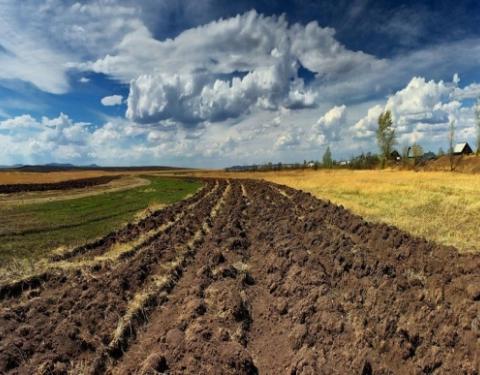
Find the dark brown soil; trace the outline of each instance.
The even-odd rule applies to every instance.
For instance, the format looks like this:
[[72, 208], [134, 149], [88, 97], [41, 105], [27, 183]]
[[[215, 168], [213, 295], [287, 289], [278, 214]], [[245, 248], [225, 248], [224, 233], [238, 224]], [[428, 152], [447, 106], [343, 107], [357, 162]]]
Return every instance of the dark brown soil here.
[[95, 177], [80, 179], [71, 180], [53, 183], [46, 183], [18, 184], [6, 184], [0, 185], [0, 194], [6, 194], [24, 192], [32, 192], [56, 190], [65, 190], [85, 188], [109, 183], [114, 180], [120, 178], [120, 176], [98, 176], [100, 177]]
[[104, 252], [112, 243], [131, 240], [156, 227], [165, 226], [165, 230], [138, 246], [114, 263], [108, 262], [73, 271], [56, 271], [0, 288], [0, 374], [290, 374], [478, 374], [480, 370], [480, 256], [459, 254], [454, 248], [440, 246], [409, 235], [390, 226], [371, 224], [342, 208], [287, 187], [256, 181], [236, 180], [232, 181], [207, 181], [204, 189], [191, 198], [154, 213], [147, 219], [73, 253], [63, 259], [91, 258]]

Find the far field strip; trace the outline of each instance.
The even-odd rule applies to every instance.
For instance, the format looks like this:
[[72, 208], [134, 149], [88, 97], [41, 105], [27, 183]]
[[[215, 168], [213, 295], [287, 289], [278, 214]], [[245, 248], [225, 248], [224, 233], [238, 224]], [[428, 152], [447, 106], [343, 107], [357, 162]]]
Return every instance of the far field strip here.
[[57, 191], [28, 192], [9, 194], [0, 194], [0, 204], [3, 206], [15, 206], [50, 202], [57, 201], [63, 201], [87, 197], [105, 193], [117, 192], [144, 186], [150, 185], [150, 180], [139, 176], [123, 176], [118, 179], [114, 180], [107, 184], [94, 186], [86, 188]]

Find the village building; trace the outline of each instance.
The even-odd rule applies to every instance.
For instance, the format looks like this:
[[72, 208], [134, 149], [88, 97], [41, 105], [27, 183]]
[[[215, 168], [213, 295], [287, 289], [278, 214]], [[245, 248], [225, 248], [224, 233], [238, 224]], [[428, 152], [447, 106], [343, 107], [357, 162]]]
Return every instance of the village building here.
[[397, 150], [393, 150], [390, 154], [390, 159], [395, 161], [399, 161], [401, 160], [401, 156], [400, 154]]
[[468, 155], [473, 153], [473, 151], [468, 142], [464, 142], [466, 143], [459, 143], [454, 146], [453, 153], [455, 155]]

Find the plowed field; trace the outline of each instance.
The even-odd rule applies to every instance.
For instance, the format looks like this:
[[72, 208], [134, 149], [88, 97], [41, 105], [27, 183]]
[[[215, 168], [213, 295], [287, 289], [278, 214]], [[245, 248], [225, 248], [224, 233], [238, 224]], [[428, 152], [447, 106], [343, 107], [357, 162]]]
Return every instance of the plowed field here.
[[54, 190], [63, 190], [85, 188], [94, 186], [99, 185], [106, 184], [120, 177], [121, 176], [103, 176], [72, 180], [53, 183], [22, 184], [8, 184], [0, 185], [0, 194], [5, 194], [23, 192], [45, 191]]
[[0, 287], [0, 373], [18, 374], [341, 374], [478, 374], [480, 367], [480, 255], [459, 255], [455, 248], [436, 245], [386, 225], [372, 224], [342, 208], [287, 187], [259, 181], [243, 180], [206, 180], [204, 188], [194, 196], [155, 212], [137, 224], [131, 225], [96, 242], [67, 252], [52, 259], [59, 266], [44, 274]]

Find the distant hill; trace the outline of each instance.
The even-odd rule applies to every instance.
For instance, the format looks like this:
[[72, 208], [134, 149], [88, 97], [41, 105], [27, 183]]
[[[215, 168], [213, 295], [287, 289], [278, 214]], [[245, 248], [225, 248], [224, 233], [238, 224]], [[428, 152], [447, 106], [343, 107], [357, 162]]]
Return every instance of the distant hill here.
[[22, 164], [16, 164], [14, 165], [0, 165], [0, 169], [15, 169], [19, 168], [23, 166]]
[[116, 171], [123, 171], [127, 170], [136, 171], [159, 170], [188, 169], [188, 168], [173, 167], [165, 166], [129, 166], [107, 167], [98, 166], [97, 164], [83, 165], [76, 165], [68, 163], [47, 163], [49, 164], [37, 165], [22, 165], [20, 164], [8, 166], [0, 166], [0, 169], [7, 170], [11, 170], [29, 172], [46, 172], [59, 171], [82, 170], [93, 170]]
[[47, 163], [49, 164], [39, 165], [23, 165], [14, 169], [21, 171], [37, 172], [54, 171], [59, 171], [76, 169], [80, 168], [72, 164], [66, 163]]

